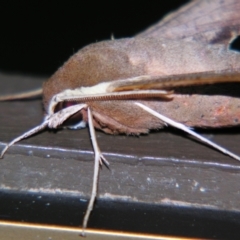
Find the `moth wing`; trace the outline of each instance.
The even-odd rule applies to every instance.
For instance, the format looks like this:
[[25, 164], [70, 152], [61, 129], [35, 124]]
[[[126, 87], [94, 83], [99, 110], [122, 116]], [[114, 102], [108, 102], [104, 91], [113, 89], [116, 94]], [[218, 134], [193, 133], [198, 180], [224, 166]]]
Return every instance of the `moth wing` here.
[[196, 0], [187, 4], [176, 11], [167, 15], [167, 16], [157, 23], [136, 36], [137, 37], [148, 37], [172, 39], [192, 39], [203, 42], [210, 43], [229, 43], [234, 37], [240, 33], [240, 0], [218, 0], [214, 1], [202, 0]]

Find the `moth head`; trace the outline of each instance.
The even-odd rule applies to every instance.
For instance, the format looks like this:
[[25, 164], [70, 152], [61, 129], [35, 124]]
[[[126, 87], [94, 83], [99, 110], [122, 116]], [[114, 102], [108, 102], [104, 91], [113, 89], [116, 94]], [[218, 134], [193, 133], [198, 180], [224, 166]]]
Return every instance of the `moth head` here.
[[131, 64], [129, 57], [129, 51], [126, 51], [125, 42], [134, 40], [125, 39], [117, 41], [105, 41], [93, 44], [90, 45], [80, 50], [75, 54], [46, 81], [43, 85], [43, 102], [45, 110], [47, 113], [52, 97], [66, 90], [74, 90], [83, 87], [93, 86], [99, 83], [121, 79], [125, 79], [130, 77], [142, 75], [143, 73], [143, 67], [140, 65], [138, 66]]
[[[91, 87], [82, 87], [71, 90], [67, 89], [53, 96], [48, 105], [47, 114], [46, 118], [52, 118], [50, 117], [57, 114], [55, 113], [59, 113], [65, 109], [66, 114], [70, 114], [67, 112], [67, 108], [83, 104], [88, 101], [100, 100], [106, 96], [110, 90], [109, 85], [111, 84], [103, 82], [103, 83], [98, 84]], [[63, 124], [64, 126], [68, 126], [68, 128], [72, 128], [74, 129], [81, 128], [85, 127], [88, 120], [87, 113], [87, 108], [83, 108], [78, 112], [74, 112], [74, 114], [69, 116]]]

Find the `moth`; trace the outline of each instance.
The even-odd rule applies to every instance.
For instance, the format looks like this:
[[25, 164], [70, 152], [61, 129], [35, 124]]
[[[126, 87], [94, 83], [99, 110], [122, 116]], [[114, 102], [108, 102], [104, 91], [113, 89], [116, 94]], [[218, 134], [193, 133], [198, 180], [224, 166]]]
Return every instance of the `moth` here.
[[[95, 133], [95, 128], [109, 134], [122, 134], [133, 135], [146, 134], [153, 129], [160, 129], [170, 126], [180, 129], [214, 148], [240, 161], [239, 156], [212, 142], [193, 131], [192, 127], [212, 128], [238, 126], [240, 121], [240, 98], [235, 94], [236, 88], [226, 90], [224, 83], [240, 82], [240, 53], [229, 48], [230, 43], [240, 34], [240, 2], [236, 0], [217, 0], [213, 1], [201, 0], [195, 0], [184, 6], [177, 11], [170, 14], [161, 21], [148, 29], [132, 38], [105, 41], [92, 44], [82, 49], [75, 54], [44, 83], [42, 90], [23, 95], [23, 97], [33, 96], [42, 93], [45, 115], [43, 123], [24, 133], [12, 141], [2, 150], [1, 158], [11, 145], [44, 129], [66, 127], [74, 129], [84, 128], [88, 126], [95, 155], [93, 184], [91, 196], [86, 213], [83, 220], [83, 236], [96, 198], [99, 169], [100, 164], [109, 164], [99, 149]], [[2, 97], [2, 101], [9, 97]]]

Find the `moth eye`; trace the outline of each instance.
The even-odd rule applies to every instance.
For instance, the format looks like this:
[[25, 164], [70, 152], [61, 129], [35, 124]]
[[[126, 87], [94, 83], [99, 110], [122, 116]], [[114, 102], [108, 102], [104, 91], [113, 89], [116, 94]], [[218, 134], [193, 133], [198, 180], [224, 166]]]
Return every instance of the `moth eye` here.
[[54, 114], [55, 113], [63, 109], [77, 104], [77, 102], [75, 101], [66, 101], [62, 102], [59, 102], [56, 106], [54, 110]]
[[240, 36], [237, 36], [230, 44], [229, 48], [234, 51], [236, 51], [240, 52]]
[[[68, 118], [62, 125], [62, 126], [66, 126], [72, 128], [80, 128], [84, 127], [83, 121], [83, 116], [81, 112], [80, 111], [76, 113]], [[74, 101], [65, 101], [57, 104], [54, 110], [54, 113], [56, 113], [65, 108], [78, 104], [78, 102]]]

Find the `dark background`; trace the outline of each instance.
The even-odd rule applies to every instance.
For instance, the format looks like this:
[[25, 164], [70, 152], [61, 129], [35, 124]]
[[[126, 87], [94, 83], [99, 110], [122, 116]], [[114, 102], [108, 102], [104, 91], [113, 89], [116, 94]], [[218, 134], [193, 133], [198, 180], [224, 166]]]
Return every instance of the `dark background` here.
[[35, 75], [50, 75], [70, 57], [74, 53], [79, 49], [90, 43], [107, 39], [113, 34], [115, 38], [129, 37], [145, 29], [156, 22], [167, 13], [177, 8], [188, 1], [180, 0], [156, 1], [146, 1], [139, 3], [135, 1], [39, 1], [5, 1], [1, 2], [0, 11], [0, 71], [20, 73], [29, 73]]

